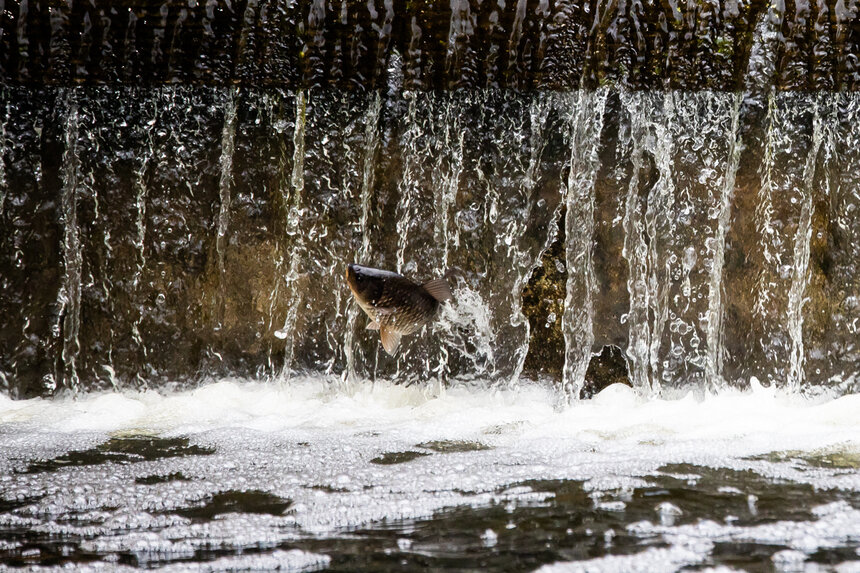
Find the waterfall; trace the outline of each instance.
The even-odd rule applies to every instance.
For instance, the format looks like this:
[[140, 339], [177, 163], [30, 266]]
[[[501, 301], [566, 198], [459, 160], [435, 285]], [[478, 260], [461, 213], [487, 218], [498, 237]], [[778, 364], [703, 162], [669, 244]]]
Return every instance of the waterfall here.
[[4, 158], [6, 154], [7, 141], [6, 130], [6, 125], [9, 120], [10, 112], [9, 93], [4, 89], [0, 100], [3, 104], [4, 112], [0, 125], [0, 219], [4, 214], [4, 210], [7, 193], [7, 187], [6, 170]]
[[731, 221], [731, 212], [737, 171], [739, 165], [741, 146], [739, 129], [740, 111], [742, 95], [737, 93], [732, 104], [727, 136], [728, 146], [725, 175], [718, 189], [718, 195], [709, 216], [717, 221], [714, 235], [707, 244], [708, 250], [713, 256], [708, 287], [708, 310], [706, 328], [707, 359], [705, 370], [706, 379], [710, 387], [714, 389], [723, 385], [723, 358], [725, 353], [723, 337], [724, 309], [723, 305], [724, 297], [723, 272], [725, 263], [726, 237]]
[[[538, 97], [529, 104], [528, 135], [523, 128], [523, 139], [528, 142], [528, 159], [519, 188], [521, 203], [520, 209], [516, 210], [504, 226], [505, 232], [497, 238], [497, 248], [506, 248], [516, 274], [512, 290], [510, 326], [522, 329], [523, 337], [517, 346], [508, 366], [503, 363], [503, 372], [511, 367], [511, 372], [506, 374], [511, 382], [516, 382], [522, 373], [528, 350], [530, 335], [530, 325], [522, 311], [522, 293], [543, 252], [548, 248], [554, 239], [560, 208], [548, 210], [549, 220], [544, 232], [536, 238], [534, 249], [529, 249], [527, 244], [520, 243], [517, 238], [525, 236], [528, 231], [528, 224], [541, 200], [537, 196], [539, 179], [541, 175], [544, 151], [548, 141], [547, 131], [550, 113], [565, 113], [559, 110], [559, 102], [556, 98]], [[557, 176], [561, 181], [561, 173]]]
[[775, 235], [772, 225], [773, 217], [773, 169], [775, 149], [777, 144], [774, 140], [774, 131], [772, 127], [775, 121], [774, 117], [776, 113], [774, 96], [768, 98], [767, 129], [761, 173], [761, 183], [758, 193], [758, 200], [755, 217], [763, 239], [761, 246], [763, 259], [768, 265], [758, 279], [755, 313], [760, 316], [765, 314], [773, 289], [769, 288], [767, 273], [776, 265], [780, 263], [773, 251], [774, 247], [771, 237]]
[[563, 381], [566, 392], [576, 398], [584, 382], [586, 371], [591, 358], [594, 343], [593, 320], [593, 298], [596, 288], [594, 273], [593, 254], [595, 205], [594, 187], [599, 158], [598, 154], [607, 95], [607, 91], [588, 92], [583, 90], [578, 92], [571, 103], [570, 122], [570, 145], [571, 153], [565, 197], [566, 206], [565, 237], [566, 266], [568, 274], [562, 327], [565, 340], [565, 358]]
[[286, 340], [285, 355], [281, 373], [281, 378], [289, 378], [293, 361], [296, 319], [302, 294], [297, 287], [302, 259], [303, 239], [299, 233], [304, 184], [304, 158], [306, 111], [306, 96], [304, 92], [298, 92], [296, 99], [296, 116], [293, 140], [292, 172], [288, 180], [289, 188], [281, 190], [283, 194], [289, 198], [285, 231], [292, 245], [289, 257], [289, 269], [286, 276], [286, 289], [289, 300], [288, 308], [283, 327], [275, 333], [277, 337]]
[[[290, 237], [285, 231], [289, 218], [289, 172], [292, 152], [287, 140], [287, 134], [294, 135], [296, 125], [290, 123], [286, 116], [290, 103], [287, 94], [279, 92], [264, 96], [262, 103], [268, 116], [268, 122], [276, 139], [275, 150], [276, 175], [273, 183], [272, 200], [275, 212], [283, 227], [275, 226], [281, 233], [275, 238], [278, 249], [278, 256], [274, 262], [277, 278], [268, 297], [266, 330], [272, 332], [276, 341], [285, 339], [290, 333], [286, 330], [276, 329], [274, 325], [281, 318], [276, 314], [282, 287], [286, 287], [289, 276], [287, 265], [291, 262], [284, 259], [284, 251]], [[274, 343], [269, 343], [267, 350], [267, 362], [268, 372], [273, 374], [282, 368], [275, 367]]]
[[620, 319], [629, 324], [628, 345], [626, 352], [630, 362], [630, 376], [633, 386], [639, 388], [650, 388], [652, 384], [652, 372], [650, 356], [651, 330], [649, 319], [652, 298], [657, 295], [649, 279], [649, 258], [646, 225], [640, 204], [640, 179], [645, 165], [645, 145], [648, 127], [638, 109], [639, 97], [635, 94], [622, 94], [622, 106], [631, 111], [629, 128], [619, 138], [619, 145], [629, 150], [625, 155], [629, 156], [632, 170], [625, 201], [623, 222], [624, 232], [623, 256], [628, 262], [627, 288], [629, 296], [629, 312]]
[[[356, 349], [347, 330], [356, 327], [354, 321], [347, 323], [348, 316], [357, 317], [356, 309], [351, 310], [343, 279], [346, 264], [357, 258], [367, 258], [371, 248], [373, 219], [371, 208], [371, 192], [374, 180], [373, 164], [378, 144], [377, 128], [380, 105], [378, 98], [347, 94], [331, 94], [313, 90], [295, 96], [296, 117], [290, 145], [281, 144], [281, 169], [287, 176], [281, 178], [279, 194], [283, 199], [284, 243], [288, 255], [285, 263], [284, 326], [274, 334], [285, 343], [285, 364], [291, 365], [283, 373], [311, 367], [340, 375], [346, 370], [354, 371]], [[312, 356], [313, 367], [306, 361], [297, 365], [292, 358], [298, 353]], [[305, 179], [305, 173], [312, 173], [314, 177]]]
[[803, 313], [804, 299], [808, 282], [808, 276], [812, 227], [812, 213], [814, 206], [814, 190], [813, 183], [818, 155], [822, 142], [822, 122], [820, 105], [816, 101], [813, 111], [813, 126], [812, 141], [807, 153], [805, 165], [803, 166], [800, 205], [801, 209], [794, 238], [791, 284], [788, 295], [787, 324], [791, 345], [787, 383], [789, 388], [796, 391], [800, 389], [804, 374], [803, 370], [805, 358], [803, 339]]
[[855, 151], [860, 148], [860, 95], [853, 93], [833, 94], [830, 110], [821, 117], [826, 118], [822, 152], [826, 159], [824, 187], [827, 192], [826, 212], [830, 225], [826, 234], [817, 228], [812, 239], [819, 244], [823, 243], [833, 249], [827, 276], [833, 287], [823, 292], [830, 303], [827, 314], [807, 313], [807, 327], [818, 322], [819, 339], [825, 334], [828, 352], [812, 351], [806, 353], [807, 373], [818, 379], [826, 373], [842, 392], [860, 391], [860, 380], [854, 366], [860, 358], [860, 347], [857, 343], [857, 335], [860, 330], [860, 286], [854, 278], [860, 269], [860, 202], [860, 157]]
[[220, 316], [224, 313], [224, 256], [226, 236], [229, 224], [231, 197], [231, 187], [233, 183], [233, 160], [236, 123], [236, 106], [237, 90], [234, 88], [228, 92], [224, 112], [224, 123], [221, 141], [220, 173], [219, 182], [219, 196], [220, 200], [217, 226], [216, 249], [218, 260], [219, 282], [221, 286], [216, 301], [217, 309], [216, 313]]
[[630, 157], [631, 171], [624, 208], [624, 255], [628, 263], [628, 290], [631, 307], [625, 319], [629, 326], [628, 356], [631, 363], [634, 386], [656, 390], [714, 383], [722, 373], [722, 287], [726, 235], [731, 219], [731, 205], [738, 162], [738, 118], [740, 99], [734, 95], [705, 92], [693, 95], [668, 92], [664, 94], [622, 94], [622, 104], [630, 123], [624, 127], [619, 156]]
[[761, 180], [755, 219], [760, 242], [761, 255], [755, 288], [753, 335], [764, 352], [757, 374], [770, 383], [797, 387], [802, 377], [803, 350], [802, 311], [807, 278], [813, 197], [812, 185], [822, 131], [816, 99], [793, 94], [770, 93], [768, 99], [764, 153], [760, 169]]
[[[152, 110], [152, 116], [144, 119], [141, 126], [142, 131], [143, 147], [138, 154], [140, 158], [133, 175], [133, 190], [135, 198], [136, 216], [136, 235], [134, 241], [136, 253], [136, 264], [133, 272], [132, 285], [134, 290], [131, 294], [137, 311], [136, 315], [131, 325], [131, 336], [145, 361], [148, 357], [147, 343], [141, 333], [141, 326], [146, 312], [144, 301], [142, 280], [147, 264], [146, 246], [147, 242], [147, 207], [148, 187], [146, 177], [149, 170], [157, 155], [155, 140], [155, 127], [159, 122], [159, 104], [166, 103], [156, 100]], [[146, 388], [146, 381], [142, 372], [138, 371], [135, 376], [138, 385]]]
[[[547, 294], [562, 312], [563, 353], [554, 354], [568, 396], [581, 389], [594, 353], [611, 344], [625, 353], [633, 386], [669, 395], [691, 389], [746, 384], [750, 377], [798, 390], [814, 385], [851, 389], [860, 355], [852, 334], [858, 327], [854, 214], [860, 204], [853, 146], [856, 140], [857, 97], [768, 92], [745, 101], [743, 93], [601, 90], [519, 93], [501, 90], [403, 91], [394, 79], [387, 90], [375, 92], [249, 90], [187, 87], [47, 89], [44, 97], [60, 103], [60, 113], [36, 117], [14, 93], [6, 91], [3, 123], [3, 221], [15, 221], [1, 242], [6, 316], [27, 309], [6, 328], [16, 340], [3, 342], [3, 375], [54, 363], [54, 374], [42, 370], [28, 388], [157, 386], [172, 376], [247, 373], [288, 377], [304, 372], [329, 374], [347, 390], [364, 377], [422, 384], [453, 383], [508, 384], [520, 379], [533, 340], [527, 317], [542, 320], [523, 298], [565, 212], [561, 295]], [[343, 281], [344, 266], [351, 261], [398, 271], [421, 282], [447, 273], [456, 301], [442, 306], [437, 320], [404, 340], [396, 357], [386, 355]], [[51, 300], [17, 294], [33, 290], [25, 277], [37, 260], [50, 260]], [[43, 243], [24, 239], [57, 233], [54, 260], [44, 258]], [[44, 213], [50, 227], [27, 226], [34, 213]], [[62, 148], [53, 164], [40, 154]]]
[[77, 210], [78, 204], [78, 188], [81, 175], [77, 146], [79, 126], [79, 107], [76, 90], [68, 90], [59, 94], [58, 107], [65, 111], [65, 128], [63, 162], [61, 172], [62, 187], [61, 196], [61, 219], [63, 227], [62, 251], [63, 255], [64, 274], [58, 302], [59, 306], [59, 317], [62, 327], [62, 360], [61, 381], [64, 386], [76, 392], [79, 388], [79, 381], [77, 364], [80, 347], [79, 333], [81, 324], [81, 276], [82, 258]]

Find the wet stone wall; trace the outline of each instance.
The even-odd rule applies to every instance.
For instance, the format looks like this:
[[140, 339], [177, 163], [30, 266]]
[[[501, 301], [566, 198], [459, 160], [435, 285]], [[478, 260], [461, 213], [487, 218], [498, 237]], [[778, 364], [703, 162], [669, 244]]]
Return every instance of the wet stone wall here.
[[[595, 90], [526, 94], [493, 90], [440, 93], [258, 90], [202, 87], [122, 88], [15, 88], [3, 90], [2, 301], [2, 374], [6, 391], [20, 395], [113, 385], [162, 385], [216, 375], [288, 376], [299, 371], [336, 374], [347, 384], [356, 377], [393, 377], [404, 382], [513, 380], [522, 372], [553, 376], [575, 391], [583, 385], [594, 354], [622, 355], [631, 383], [655, 390], [747, 382], [751, 376], [782, 386], [851, 388], [855, 380], [858, 277], [855, 248], [860, 99], [855, 94], [773, 92], [759, 99], [718, 92]], [[351, 260], [425, 279], [450, 271], [458, 304], [445, 307], [436, 325], [407, 340], [396, 359], [384, 355], [341, 278]]]
[[0, 73], [10, 83], [33, 85], [63, 85], [82, 83], [149, 85], [165, 83], [266, 86], [293, 88], [328, 85], [356, 89], [384, 88], [395, 64], [401, 66], [404, 84], [408, 89], [503, 88], [523, 89], [595, 87], [613, 80], [630, 87], [686, 89], [739, 89], [751, 84], [789, 89], [855, 89], [860, 81], [860, 27], [857, 2], [838, 0], [764, 2], [760, 0], [701, 0], [654, 2], [635, 0], [501, 0], [497, 1], [313, 0], [216, 0], [180, 2], [161, 0], [58, 2], [49, 0], [4, 1], [0, 3]]
[[[858, 3], [689, 2], [685, 4], [500, 2], [400, 3], [213, 1], [205, 3], [0, 3], [0, 388], [16, 397], [83, 389], [185, 385], [215, 375], [286, 377], [303, 372], [335, 375], [346, 388], [356, 378], [390, 377], [405, 382], [509, 383], [522, 375], [552, 377], [575, 395], [611, 379], [660, 392], [760, 381], [800, 389], [856, 390], [858, 287], [856, 209], [859, 204]], [[449, 271], [457, 300], [425, 332], [406, 338], [397, 358], [384, 355], [341, 279], [347, 262], [390, 268], [422, 281]]]

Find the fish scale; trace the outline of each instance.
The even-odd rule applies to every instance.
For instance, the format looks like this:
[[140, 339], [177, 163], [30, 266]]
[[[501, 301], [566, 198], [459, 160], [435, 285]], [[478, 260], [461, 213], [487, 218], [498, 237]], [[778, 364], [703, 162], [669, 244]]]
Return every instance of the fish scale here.
[[450, 288], [445, 279], [435, 279], [423, 284], [419, 284], [397, 273], [351, 264], [347, 268], [347, 283], [360, 306], [372, 321], [367, 328], [379, 328], [385, 350], [392, 355], [396, 352], [400, 336], [412, 334], [428, 323], [436, 316], [440, 303], [452, 299]]

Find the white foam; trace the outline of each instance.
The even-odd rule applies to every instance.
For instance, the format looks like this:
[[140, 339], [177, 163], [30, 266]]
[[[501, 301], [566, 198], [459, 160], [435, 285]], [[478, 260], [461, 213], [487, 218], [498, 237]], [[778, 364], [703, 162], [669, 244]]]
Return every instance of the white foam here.
[[91, 394], [73, 398], [18, 401], [0, 398], [0, 424], [19, 430], [70, 432], [92, 431], [170, 433], [190, 433], [225, 427], [243, 427], [272, 432], [288, 428], [325, 429], [410, 430], [428, 434], [457, 436], [478, 434], [490, 427], [518, 422], [528, 437], [576, 438], [591, 443], [638, 443], [644, 447], [692, 441], [707, 445], [710, 440], [735, 441], [735, 446], [749, 452], [785, 445], [804, 449], [860, 440], [860, 395], [850, 395], [829, 401], [811, 400], [762, 387], [748, 392], [730, 391], [698, 399], [691, 394], [677, 400], [645, 399], [629, 388], [614, 384], [590, 401], [579, 402], [556, 412], [557, 396], [550, 388], [525, 383], [516, 389], [494, 390], [455, 387], [432, 396], [416, 385], [407, 388], [387, 383], [359, 384], [351, 394], [339, 393], [330, 380], [302, 379], [284, 385], [226, 380], [188, 391], [164, 395], [156, 391]]
[[[451, 388], [439, 391], [381, 383], [356, 384], [350, 392], [339, 391], [335, 380], [307, 378], [284, 385], [226, 380], [181, 393], [131, 392], [95, 394], [51, 400], [0, 401], [0, 467], [22, 469], [32, 459], [51, 459], [66, 451], [88, 449], [114, 435], [186, 436], [191, 443], [213, 447], [214, 455], [187, 455], [133, 463], [58, 468], [51, 472], [0, 477], [0, 489], [5, 500], [35, 498], [14, 517], [47, 534], [86, 536], [100, 554], [124, 551], [158, 562], [162, 553], [184, 556], [209, 546], [270, 551], [298, 535], [325, 534], [379, 520], [412, 520], [449, 507], [544, 503], [552, 494], [517, 485], [530, 480], [583, 480], [597, 508], [623, 513], [634, 489], [646, 487], [664, 464], [680, 463], [753, 470], [763, 475], [825, 488], [860, 491], [860, 474], [835, 467], [809, 468], [789, 460], [751, 459], [771, 452], [838, 453], [853, 456], [860, 450], [860, 396], [852, 395], [830, 400], [810, 399], [763, 388], [672, 400], [644, 398], [623, 385], [610, 387], [593, 400], [558, 409], [559, 397], [551, 388], [530, 383], [509, 389]], [[857, 541], [860, 514], [845, 505], [818, 508], [814, 521], [750, 527], [704, 522], [674, 527], [675, 510], [655, 506], [654, 521], [635, 524], [637, 534], [662, 536], [671, 547], [649, 549], [640, 556], [657, 570], [701, 563], [714, 539], [778, 542], [801, 552]], [[163, 513], [201, 503], [219, 491], [262, 490], [293, 502], [286, 515], [229, 514], [203, 524]], [[627, 557], [607, 557], [569, 570], [625, 570], [632, 562]], [[430, 441], [473, 443], [490, 448], [440, 453], [425, 446]], [[399, 464], [370, 463], [389, 451], [430, 454]], [[136, 478], [180, 474], [189, 480], [137, 485]], [[170, 538], [150, 538], [151, 529], [160, 529]], [[694, 484], [698, 475], [675, 476]], [[99, 515], [103, 507], [122, 509]]]
[[628, 527], [629, 532], [639, 535], [660, 534], [670, 542], [685, 541], [692, 539], [712, 541], [753, 542], [774, 545], [784, 545], [798, 553], [811, 554], [823, 548], [850, 546], [860, 542], [860, 510], [854, 509], [844, 501], [817, 508], [814, 512], [820, 519], [812, 523], [801, 521], [781, 521], [753, 526], [739, 526], [703, 520], [693, 524], [674, 527], [668, 524], [656, 525], [650, 522], [639, 522]]
[[632, 555], [611, 555], [594, 559], [575, 562], [560, 562], [545, 566], [538, 569], [538, 573], [632, 573], [636, 572], [649, 573], [675, 572], [684, 567], [695, 565], [703, 562], [713, 547], [710, 543], [698, 544], [675, 545], [667, 548], [650, 548]]

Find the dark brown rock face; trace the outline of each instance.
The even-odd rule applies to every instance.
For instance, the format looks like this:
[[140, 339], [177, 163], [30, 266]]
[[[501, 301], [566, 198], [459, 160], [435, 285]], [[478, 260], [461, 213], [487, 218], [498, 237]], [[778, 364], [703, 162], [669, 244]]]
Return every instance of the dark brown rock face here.
[[859, 80], [860, 29], [856, 5], [838, 1], [769, 3], [758, 0], [727, 0], [676, 2], [535, 0], [427, 2], [369, 0], [365, 2], [326, 0], [287, 2], [281, 0], [131, 1], [52, 2], [43, 0], [7, 1], [0, 8], [0, 73], [11, 83], [33, 85], [110, 84], [147, 85], [184, 83], [283, 87], [335, 86], [356, 89], [384, 88], [393, 72], [401, 75], [408, 89], [492, 88], [497, 87], [521, 89], [595, 87], [611, 80], [633, 87], [684, 89], [741, 89], [751, 81], [786, 89], [856, 89]]

